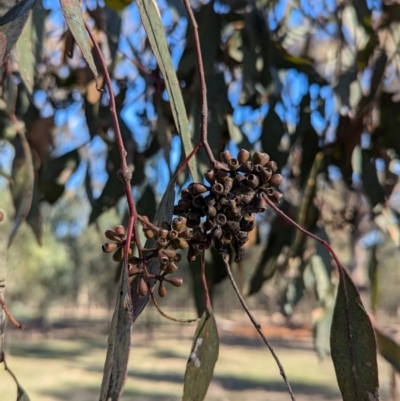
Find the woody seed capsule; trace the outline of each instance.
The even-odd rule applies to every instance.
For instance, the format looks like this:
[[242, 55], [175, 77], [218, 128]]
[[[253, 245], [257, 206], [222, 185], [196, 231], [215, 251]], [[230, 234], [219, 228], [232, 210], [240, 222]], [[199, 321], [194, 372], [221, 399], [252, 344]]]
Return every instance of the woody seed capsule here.
[[262, 183], [262, 184], [266, 184], [271, 178], [273, 173], [271, 169], [267, 167], [264, 167], [263, 169], [259, 171], [259, 177]]
[[171, 226], [168, 222], [164, 221], [166, 222], [162, 222], [161, 225], [161, 229], [169, 231], [170, 229], [171, 231]]
[[244, 163], [245, 162], [249, 159], [250, 154], [247, 150], [243, 149], [241, 149], [238, 153], [237, 158], [240, 164]]
[[200, 183], [193, 183], [190, 187], [191, 193], [195, 196], [199, 195], [208, 191], [207, 187]]
[[178, 202], [178, 206], [183, 210], [188, 210], [190, 209], [192, 205], [192, 201], [189, 199], [185, 198], [181, 198]]
[[253, 156], [253, 163], [256, 164], [260, 164], [263, 166], [264, 166], [269, 162], [270, 158], [268, 154], [263, 152], [255, 152]]
[[205, 179], [211, 184], [213, 184], [215, 181], [215, 174], [214, 170], [208, 169], [210, 170], [206, 170], [203, 175], [204, 175]]
[[150, 239], [154, 237], [154, 233], [152, 229], [146, 227], [144, 228], [143, 229], [144, 234], [147, 239]]
[[253, 163], [251, 161], [247, 161], [243, 163], [242, 163], [239, 169], [241, 171], [247, 174], [252, 172], [253, 168]]
[[252, 174], [248, 174], [245, 181], [248, 186], [252, 188], [257, 188], [259, 185], [259, 179], [256, 175]]
[[108, 229], [110, 230], [106, 230], [105, 234], [106, 238], [107, 238], [114, 241], [121, 242], [121, 238], [114, 230]]
[[157, 248], [163, 248], [167, 247], [168, 243], [168, 240], [164, 237], [159, 237], [157, 240]]
[[117, 248], [112, 257], [112, 259], [116, 262], [118, 262], [122, 260], [124, 256], [124, 247], [120, 246], [122, 247]]
[[283, 178], [281, 174], [273, 174], [270, 180], [270, 185], [276, 187], [282, 184], [283, 180]]
[[232, 157], [229, 151], [225, 151], [220, 153], [220, 157], [221, 161], [226, 163], [229, 162], [229, 161]]
[[224, 182], [229, 176], [227, 171], [222, 170], [218, 170], [216, 173], [216, 181], [220, 183], [224, 183]]
[[167, 266], [165, 271], [166, 271], [167, 274], [171, 274], [175, 273], [178, 269], [178, 266], [173, 262], [169, 262]]
[[224, 192], [224, 186], [220, 183], [216, 183], [214, 184], [213, 184], [212, 188], [212, 192], [217, 195], [222, 195]]
[[205, 201], [202, 195], [199, 195], [194, 198], [193, 199], [192, 203], [194, 207], [198, 208], [202, 208], [205, 204]]
[[271, 160], [267, 163], [266, 163], [265, 167], [271, 168], [270, 169], [274, 172], [276, 172], [278, 170], [278, 166], [276, 162]]
[[229, 169], [233, 171], [235, 171], [239, 168], [240, 164], [238, 160], [235, 158], [231, 158], [227, 163]]
[[172, 285], [176, 287], [181, 287], [183, 283], [183, 279], [179, 277], [172, 277], [174, 278], [168, 279], [168, 282]]
[[227, 217], [223, 214], [219, 213], [219, 215], [218, 213], [215, 219], [216, 223], [221, 226], [225, 225], [227, 221]]
[[113, 242], [114, 243], [106, 243], [102, 245], [102, 251], [105, 253], [110, 253], [117, 249], [118, 245], [117, 244]]
[[125, 234], [125, 228], [121, 225], [119, 225], [115, 227], [115, 231], [118, 236], [122, 238], [124, 238]]
[[142, 297], [146, 295], [148, 291], [148, 289], [147, 284], [143, 278], [141, 278], [138, 285], [138, 291], [139, 297]]
[[160, 282], [160, 284], [158, 290], [158, 295], [161, 297], [165, 297], [167, 295], [167, 291], [165, 286]]
[[184, 239], [186, 240], [190, 240], [192, 238], [193, 234], [193, 233], [192, 229], [187, 228], [179, 232], [179, 237]]
[[215, 161], [213, 164], [213, 168], [214, 172], [216, 170], [222, 170], [229, 171], [228, 167], [223, 163], [219, 161]]

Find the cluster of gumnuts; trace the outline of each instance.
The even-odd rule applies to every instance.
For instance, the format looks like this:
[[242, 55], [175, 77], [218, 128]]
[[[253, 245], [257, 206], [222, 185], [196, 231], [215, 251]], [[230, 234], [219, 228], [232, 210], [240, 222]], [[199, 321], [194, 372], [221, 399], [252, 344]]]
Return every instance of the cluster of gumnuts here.
[[[248, 233], [255, 228], [255, 214], [265, 211], [268, 205], [266, 198], [275, 203], [282, 199], [282, 194], [275, 188], [282, 183], [282, 176], [276, 173], [278, 168], [276, 163], [270, 159], [268, 154], [261, 152], [255, 152], [251, 161], [248, 150], [241, 149], [235, 159], [228, 151], [221, 153], [221, 161], [213, 162], [212, 168], [203, 173], [208, 184], [193, 183], [181, 191], [181, 197], [174, 207], [174, 217], [171, 223], [163, 222], [159, 228], [143, 220], [143, 230], [146, 238], [155, 240], [157, 248], [144, 250], [150, 254], [144, 260], [128, 254], [129, 270], [131, 278], [139, 274], [138, 291], [139, 296], [145, 296], [148, 291], [148, 278], [159, 280], [158, 294], [162, 297], [166, 295], [165, 281], [177, 287], [182, 286], [182, 279], [178, 277], [169, 278], [165, 277], [177, 271], [181, 256], [176, 250], [187, 250], [187, 259], [191, 264], [201, 252], [213, 246], [220, 251], [226, 251], [230, 245], [236, 253], [235, 261], [240, 261], [244, 254], [244, 246], [248, 239]], [[120, 225], [111, 230], [107, 230], [105, 234], [107, 238], [113, 241], [103, 244], [103, 251], [107, 253], [113, 252], [113, 260], [120, 261], [124, 258], [125, 238], [125, 229]], [[146, 271], [145, 262], [150, 258], [158, 258], [161, 273], [157, 275], [150, 274]]]
[[204, 177], [209, 185], [204, 185], [200, 183], [193, 183], [181, 191], [181, 198], [174, 208], [174, 214], [187, 219], [187, 227], [191, 228], [193, 232], [192, 238], [187, 241], [189, 246], [187, 258], [189, 262], [193, 262], [202, 250], [206, 249], [212, 245], [220, 251], [226, 250], [228, 246], [232, 246], [236, 254], [235, 261], [240, 261], [244, 254], [244, 246], [248, 239], [248, 233], [254, 229], [255, 223], [255, 214], [266, 211], [267, 205], [266, 197], [276, 204], [281, 200], [282, 194], [275, 188], [282, 183], [283, 179], [281, 175], [276, 173], [278, 167], [276, 162], [272, 161], [267, 153], [255, 152], [251, 161], [249, 152], [242, 148], [238, 153], [236, 158], [232, 157], [229, 151], [222, 152], [220, 156], [221, 161], [215, 161], [211, 169], [204, 171]]
[[[167, 278], [166, 276], [175, 272], [179, 269], [177, 265], [181, 259], [181, 255], [176, 252], [176, 249], [187, 249], [188, 245], [184, 238], [184, 228], [185, 223], [183, 218], [175, 218], [172, 223], [172, 228], [168, 223], [163, 222], [160, 229], [152, 229], [145, 225], [143, 230], [147, 238], [155, 238], [157, 247], [153, 249], [144, 249], [149, 255], [142, 260], [135, 256], [131, 256], [132, 249], [129, 249], [128, 268], [131, 283], [138, 274], [140, 276], [137, 291], [141, 297], [148, 293], [148, 279], [154, 279], [159, 281], [158, 293], [160, 297], [166, 297], [167, 291], [164, 282], [167, 282], [176, 287], [180, 287], [183, 283], [182, 278], [178, 277]], [[113, 253], [112, 259], [117, 262], [122, 260], [124, 256], [126, 240], [124, 227], [120, 225], [112, 229], [105, 231], [105, 237], [114, 242], [108, 242], [102, 245], [103, 252], [108, 253]], [[158, 258], [161, 274], [149, 274], [145, 269], [146, 260], [154, 257]]]

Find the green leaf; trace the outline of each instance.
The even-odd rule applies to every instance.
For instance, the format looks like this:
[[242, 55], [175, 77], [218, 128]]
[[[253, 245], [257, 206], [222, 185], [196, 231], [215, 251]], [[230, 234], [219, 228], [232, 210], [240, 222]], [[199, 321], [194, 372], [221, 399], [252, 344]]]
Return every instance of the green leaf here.
[[[159, 205], [153, 223], [159, 226], [163, 221], [171, 222], [175, 197], [175, 177], [172, 177], [168, 186]], [[139, 296], [138, 291], [138, 286], [140, 277], [136, 277], [131, 284], [131, 296], [133, 304], [133, 321], [134, 323], [147, 304], [149, 298], [149, 294], [142, 297]], [[147, 264], [147, 269], [150, 274], [159, 274], [160, 272], [159, 262], [157, 258], [151, 258]], [[157, 245], [153, 239], [148, 239], [145, 244], [145, 248], [153, 248]], [[154, 284], [154, 280], [149, 282], [152, 287]]]
[[358, 291], [345, 269], [341, 267], [340, 278], [334, 311], [331, 330], [331, 353], [340, 390], [344, 401], [372, 401], [379, 400], [379, 389], [376, 344], [373, 327], [363, 305]]
[[[181, 91], [174, 67], [171, 58], [165, 34], [156, 3], [152, 0], [137, 0], [137, 4], [142, 21], [155, 56], [165, 81], [171, 104], [172, 112], [177, 129], [182, 138], [184, 150], [186, 157], [190, 154], [193, 149], [186, 111]], [[195, 159], [191, 158], [189, 162], [189, 168], [193, 181], [199, 182], [199, 179], [196, 167]]]
[[75, 40], [81, 51], [83, 56], [88, 64], [88, 65], [97, 80], [98, 73], [93, 57], [90, 45], [83, 18], [80, 2], [79, 0], [60, 0], [62, 12], [66, 20], [68, 26]]
[[193, 341], [191, 350], [186, 369], [184, 381], [184, 387], [182, 401], [202, 401], [205, 397], [212, 378], [215, 365], [218, 358], [219, 346], [219, 340], [217, 327], [212, 308], [207, 308], [198, 324]]
[[15, 375], [12, 371], [8, 366], [5, 359], [4, 357], [3, 361], [6, 372], [7, 370], [14, 380], [17, 386], [17, 401], [30, 401], [30, 398], [26, 392], [20, 384]]
[[37, 0], [22, 0], [9, 10], [0, 20], [0, 65], [2, 65], [7, 57], [12, 48], [18, 40], [30, 14], [30, 12], [36, 1]]
[[393, 336], [385, 330], [375, 325], [374, 326], [378, 348], [381, 355], [400, 373], [400, 346]]
[[100, 401], [117, 401], [122, 391], [126, 377], [130, 350], [131, 338], [131, 319], [132, 305], [129, 296], [129, 282], [127, 270], [124, 265], [121, 271], [121, 275], [114, 312], [111, 324], [111, 329], [108, 341], [108, 347], [105, 364], [100, 394]]

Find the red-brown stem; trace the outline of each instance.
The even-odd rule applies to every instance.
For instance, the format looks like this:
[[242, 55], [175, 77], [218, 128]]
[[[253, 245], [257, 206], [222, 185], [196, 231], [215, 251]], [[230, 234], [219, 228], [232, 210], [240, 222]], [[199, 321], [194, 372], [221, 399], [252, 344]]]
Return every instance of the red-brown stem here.
[[25, 328], [25, 326], [19, 323], [13, 316], [7, 307], [4, 300], [2, 295], [0, 291], [0, 304], [4, 311], [7, 316], [12, 323], [18, 328], [22, 330], [26, 329]]
[[211, 309], [211, 302], [206, 278], [205, 267], [205, 253], [204, 249], [201, 253], [201, 277], [204, 290], [205, 298], [206, 311], [212, 310]]
[[[128, 261], [130, 245], [133, 231], [134, 231], [134, 239], [140, 254], [142, 249], [136, 221], [137, 217], [137, 212], [135, 202], [133, 198], [131, 186], [130, 182], [132, 177], [132, 173], [127, 164], [126, 159], [127, 153], [123, 141], [119, 125], [115, 100], [115, 96], [113, 90], [111, 81], [105, 61], [100, 48], [88, 24], [85, 22], [86, 29], [92, 42], [100, 63], [104, 76], [106, 85], [108, 89], [110, 102], [110, 112], [112, 119], [117, 143], [120, 155], [120, 169], [118, 172], [118, 178], [122, 181], [128, 205], [129, 214], [124, 257], [124, 263], [127, 275], [128, 273]], [[130, 291], [128, 291], [129, 295], [130, 297]]]
[[200, 143], [204, 148], [207, 154], [210, 163], [214, 162], [215, 160], [214, 156], [208, 142], [207, 131], [208, 115], [207, 89], [206, 85], [202, 55], [197, 23], [194, 16], [189, 0], [183, 0], [188, 16], [192, 30], [193, 35], [196, 54], [198, 75], [199, 75], [199, 82], [201, 97], [201, 122], [200, 126], [201, 132]]

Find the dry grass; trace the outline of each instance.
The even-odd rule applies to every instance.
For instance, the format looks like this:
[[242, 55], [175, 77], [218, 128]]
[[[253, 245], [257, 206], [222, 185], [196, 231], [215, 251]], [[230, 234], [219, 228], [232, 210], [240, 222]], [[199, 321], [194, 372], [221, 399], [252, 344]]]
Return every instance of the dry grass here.
[[[32, 401], [90, 401], [98, 399], [106, 348], [107, 334], [94, 326], [91, 333], [81, 330], [73, 332], [66, 330], [53, 332], [46, 337], [40, 334], [24, 334], [24, 338], [13, 331], [13, 338], [8, 340], [8, 363], [30, 395]], [[126, 386], [121, 400], [150, 401], [176, 401], [181, 399], [183, 378], [194, 326], [168, 326], [167, 328], [159, 327], [151, 338], [143, 333], [134, 333]], [[206, 397], [207, 401], [233, 401], [290, 400], [275, 364], [265, 348], [257, 338], [233, 336], [226, 331], [221, 330], [221, 347], [213, 381]], [[331, 360], [319, 362], [313, 350], [309, 339], [300, 341], [272, 341], [287, 373], [298, 401], [337, 401], [341, 400]], [[0, 371], [0, 392], [2, 401], [16, 401], [16, 386], [6, 372]], [[383, 384], [387, 387], [387, 367], [383, 364]]]

